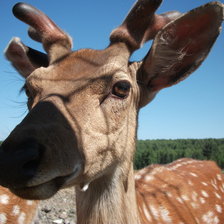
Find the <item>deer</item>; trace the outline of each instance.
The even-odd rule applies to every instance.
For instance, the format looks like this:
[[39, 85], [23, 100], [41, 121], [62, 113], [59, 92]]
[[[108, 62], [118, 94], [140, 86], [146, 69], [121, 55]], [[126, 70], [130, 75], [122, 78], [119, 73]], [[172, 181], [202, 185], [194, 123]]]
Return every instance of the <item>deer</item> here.
[[[12, 38], [5, 52], [6, 57], [25, 80], [24, 89], [28, 98], [27, 103], [29, 111], [25, 118], [15, 128], [0, 146], [0, 184], [19, 197], [29, 200], [44, 200], [51, 197], [60, 189], [75, 186], [76, 196], [77, 223], [82, 224], [92, 223], [96, 224], [159, 223], [173, 223], [178, 224], [207, 223], [211, 224], [224, 223], [224, 180], [220, 169], [213, 161], [201, 161], [185, 158], [166, 165], [152, 165], [135, 172], [133, 166], [138, 114], [139, 110], [151, 102], [160, 90], [174, 85], [185, 79], [199, 67], [207, 56], [220, 33], [223, 16], [223, 3], [211, 2], [183, 14], [175, 11], [157, 15], [156, 11], [162, 0], [138, 0], [120, 26], [111, 32], [109, 46], [102, 50], [84, 49], [72, 52], [72, 38], [41, 11], [26, 3], [17, 3], [12, 10], [16, 17], [30, 26], [28, 33], [31, 38], [42, 43], [46, 54], [26, 46], [19, 38]], [[130, 55], [149, 40], [153, 40], [151, 48], [142, 61], [130, 61]]]
[[31, 224], [36, 224], [37, 208], [39, 204], [39, 201], [35, 200], [29, 200], [23, 199], [17, 196], [11, 192], [8, 188], [0, 187], [0, 223], [3, 224]]

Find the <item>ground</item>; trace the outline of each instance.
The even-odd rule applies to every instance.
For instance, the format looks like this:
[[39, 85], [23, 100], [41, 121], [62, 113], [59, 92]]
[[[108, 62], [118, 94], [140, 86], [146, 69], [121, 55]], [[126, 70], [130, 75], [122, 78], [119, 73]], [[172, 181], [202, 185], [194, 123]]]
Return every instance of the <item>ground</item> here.
[[68, 189], [62, 190], [58, 192], [55, 196], [48, 200], [41, 201], [38, 211], [37, 220], [34, 224], [75, 224], [76, 222], [75, 207], [75, 199], [74, 188], [70, 188]]

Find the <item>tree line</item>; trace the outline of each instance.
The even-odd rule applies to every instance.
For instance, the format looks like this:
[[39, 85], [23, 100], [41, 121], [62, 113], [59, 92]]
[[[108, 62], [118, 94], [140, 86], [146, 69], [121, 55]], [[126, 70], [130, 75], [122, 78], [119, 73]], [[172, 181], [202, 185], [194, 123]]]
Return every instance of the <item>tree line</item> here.
[[185, 157], [197, 159], [202, 160], [212, 160], [216, 162], [223, 170], [224, 168], [224, 139], [189, 139], [167, 140], [137, 140], [137, 149], [135, 155], [135, 160], [134, 165], [136, 170], [144, 167], [150, 164], [164, 164], [169, 163], [177, 159]]
[[150, 164], [164, 164], [169, 163], [177, 159], [185, 157], [203, 160], [211, 160], [216, 161], [219, 166], [224, 170], [224, 138], [220, 139], [189, 139], [167, 140], [138, 140], [136, 147], [137, 147], [134, 160], [134, 165], [135, 169], [140, 169]]

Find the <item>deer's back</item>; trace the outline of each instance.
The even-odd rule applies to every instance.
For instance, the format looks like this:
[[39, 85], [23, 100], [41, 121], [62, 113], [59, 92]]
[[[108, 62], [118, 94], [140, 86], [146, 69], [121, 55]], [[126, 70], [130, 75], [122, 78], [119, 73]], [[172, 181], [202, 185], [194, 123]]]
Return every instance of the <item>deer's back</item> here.
[[35, 217], [37, 212], [38, 201], [34, 201], [22, 199], [18, 197], [12, 193], [6, 188], [2, 187], [0, 187], [0, 224], [31, 224]]
[[149, 166], [136, 172], [135, 176], [136, 184], [136, 192], [140, 215], [142, 218], [142, 223], [160, 223], [191, 224], [195, 223], [212, 224], [224, 223], [224, 180], [222, 172], [215, 163], [211, 161], [198, 161], [191, 159], [180, 159], [170, 164], [162, 166], [158, 165]]

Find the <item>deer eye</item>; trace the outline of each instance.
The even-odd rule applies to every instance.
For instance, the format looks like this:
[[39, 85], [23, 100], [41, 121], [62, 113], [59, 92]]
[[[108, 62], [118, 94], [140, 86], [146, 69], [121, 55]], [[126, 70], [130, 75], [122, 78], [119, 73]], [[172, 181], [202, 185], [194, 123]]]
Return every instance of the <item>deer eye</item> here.
[[120, 98], [124, 98], [123, 99], [127, 97], [130, 91], [131, 85], [128, 81], [119, 81], [121, 82], [117, 82], [113, 87], [112, 94]]

